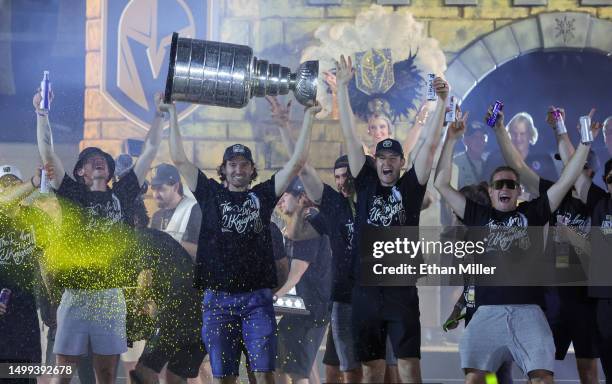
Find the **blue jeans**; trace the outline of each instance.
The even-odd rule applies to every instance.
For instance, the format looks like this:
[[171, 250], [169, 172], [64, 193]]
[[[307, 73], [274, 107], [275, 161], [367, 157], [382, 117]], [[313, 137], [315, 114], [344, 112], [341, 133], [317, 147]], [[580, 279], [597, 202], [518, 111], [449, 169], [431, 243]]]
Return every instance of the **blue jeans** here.
[[272, 292], [269, 288], [243, 293], [230, 293], [219, 291], [206, 290], [203, 300], [203, 320], [202, 337], [209, 354], [213, 376], [217, 378], [229, 376], [238, 376], [241, 351], [246, 350], [250, 370], [254, 372], [274, 372], [277, 346], [276, 323], [272, 298]]

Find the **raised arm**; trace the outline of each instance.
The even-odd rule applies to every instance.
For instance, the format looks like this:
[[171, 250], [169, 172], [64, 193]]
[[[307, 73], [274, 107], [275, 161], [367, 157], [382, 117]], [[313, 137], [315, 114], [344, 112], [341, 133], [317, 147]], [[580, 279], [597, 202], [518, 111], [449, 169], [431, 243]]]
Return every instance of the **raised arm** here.
[[412, 157], [410, 154], [414, 148], [420, 137], [422, 129], [426, 122], [429, 114], [428, 103], [426, 99], [420, 107], [415, 119], [413, 126], [409, 132], [405, 141], [403, 145], [404, 154], [407, 159]]
[[[551, 107], [547, 114], [547, 122], [555, 131], [558, 143], [558, 148], [561, 159], [565, 167], [575, 151], [575, 149], [569, 138], [567, 132], [559, 134], [556, 129], [556, 122], [551, 111], [555, 108]], [[582, 171], [574, 184], [576, 190], [581, 201], [586, 205], [589, 189], [590, 188], [593, 180]], [[592, 118], [595, 112], [595, 108], [592, 108], [588, 116]], [[560, 109], [562, 118], [565, 120], [565, 113], [564, 109]]]
[[[290, 113], [291, 99], [285, 107], [280, 103], [276, 97], [266, 96], [266, 100], [270, 103], [271, 107], [272, 116], [279, 129], [280, 135], [289, 155], [294, 154], [295, 144], [291, 135]], [[313, 167], [306, 163], [302, 168], [299, 175], [309, 199], [318, 204], [322, 198], [323, 190], [323, 183]]]
[[438, 99], [433, 114], [427, 121], [425, 125], [425, 141], [416, 154], [414, 162], [415, 172], [417, 176], [418, 180], [421, 185], [426, 185], [430, 175], [436, 151], [440, 141], [446, 109], [446, 102], [449, 92], [449, 88], [448, 83], [438, 76], [434, 81], [434, 86]]
[[363, 145], [356, 132], [354, 116], [350, 103], [348, 88], [349, 83], [354, 74], [354, 70], [352, 67], [352, 61], [349, 55], [348, 60], [342, 55], [339, 62], [336, 62], [336, 73], [337, 95], [341, 126], [345, 142], [347, 148], [347, 152], [351, 174], [357, 177], [366, 161], [366, 156], [364, 152]]
[[185, 153], [179, 126], [178, 123], [178, 116], [176, 110], [175, 103], [159, 105], [160, 110], [168, 112], [170, 121], [170, 134], [169, 141], [170, 155], [173, 162], [184, 179], [186, 184], [191, 191], [195, 191], [197, 186], [198, 172], [198, 168], [193, 163], [189, 161]]
[[65, 174], [65, 169], [61, 161], [55, 152], [54, 153], [52, 134], [49, 122], [48, 112], [39, 108], [40, 102], [42, 97], [38, 91], [33, 98], [33, 104], [36, 112], [37, 120], [37, 143], [40, 155], [44, 164], [50, 164], [55, 170], [57, 177], [53, 180], [51, 180], [51, 186], [55, 189], [59, 188]]
[[[539, 194], [539, 187], [540, 177], [527, 165], [519, 152], [512, 143], [508, 132], [506, 131], [504, 123], [504, 114], [500, 110], [494, 129], [495, 134], [504, 159], [508, 165], [518, 172], [520, 178], [521, 184], [525, 185], [531, 193]], [[485, 123], [491, 115], [493, 109], [490, 107], [485, 118]]]
[[142, 153], [138, 158], [133, 168], [133, 170], [138, 180], [140, 186], [143, 184], [146, 178], [146, 175], [150, 168], [153, 161], [157, 154], [161, 142], [163, 118], [163, 112], [160, 108], [162, 101], [162, 94], [155, 94], [155, 104], [156, 110], [152, 125], [146, 136]]
[[434, 185], [437, 190], [448, 203], [459, 218], [463, 219], [465, 213], [466, 201], [466, 197], [451, 186], [452, 162], [453, 151], [458, 138], [462, 135], [465, 130], [465, 124], [468, 115], [466, 112], [458, 121], [450, 123], [447, 132], [446, 139], [443, 146], [442, 151], [435, 174]]
[[277, 196], [281, 196], [285, 191], [291, 181], [298, 173], [302, 168], [306, 162], [310, 145], [312, 127], [315, 114], [321, 111], [321, 106], [317, 104], [316, 105], [307, 107], [305, 111], [302, 128], [294, 150], [289, 160], [281, 170], [276, 173], [275, 180], [275, 190]]
[[585, 162], [587, 158], [590, 147], [590, 143], [585, 144], [580, 144], [578, 148], [570, 160], [564, 168], [559, 180], [548, 189], [547, 193], [549, 201], [551, 212], [556, 210], [559, 206], [561, 202], [582, 171]]

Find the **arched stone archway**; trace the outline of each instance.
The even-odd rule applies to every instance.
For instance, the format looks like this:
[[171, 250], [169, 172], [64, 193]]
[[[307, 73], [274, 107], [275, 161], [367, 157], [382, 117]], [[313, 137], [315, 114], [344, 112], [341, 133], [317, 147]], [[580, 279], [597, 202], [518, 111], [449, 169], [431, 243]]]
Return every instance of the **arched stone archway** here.
[[446, 72], [446, 77], [453, 86], [453, 93], [461, 99], [465, 99], [474, 87], [490, 73], [503, 64], [520, 56], [533, 52], [551, 50], [594, 50], [606, 55], [612, 55], [612, 22], [594, 17], [587, 13], [571, 12], [555, 12], [542, 14], [510, 24], [481, 37], [474, 41], [457, 55], [450, 64]]

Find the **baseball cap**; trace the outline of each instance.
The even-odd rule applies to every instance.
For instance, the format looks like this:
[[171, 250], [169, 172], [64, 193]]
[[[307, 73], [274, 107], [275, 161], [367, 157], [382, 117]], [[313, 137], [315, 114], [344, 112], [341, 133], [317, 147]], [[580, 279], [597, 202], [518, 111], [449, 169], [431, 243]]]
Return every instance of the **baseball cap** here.
[[304, 186], [303, 185], [299, 177], [295, 177], [290, 184], [287, 189], [286, 192], [296, 197], [299, 196], [305, 192]]
[[226, 148], [223, 158], [223, 162], [233, 159], [234, 157], [241, 156], [248, 160], [252, 163], [254, 163], [251, 151], [248, 147], [241, 144], [235, 144]]
[[[598, 157], [596, 153], [591, 149], [588, 153], [586, 162], [584, 166], [585, 169], [589, 169], [596, 173], [598, 172], [601, 165]], [[559, 153], [555, 153], [554, 158], [557, 160], [561, 160], [561, 157]]]
[[87, 159], [95, 155], [100, 155], [104, 157], [107, 163], [109, 170], [109, 181], [114, 176], [115, 168], [115, 162], [111, 155], [105, 152], [97, 147], [88, 147], [83, 150], [79, 154], [77, 162], [73, 170], [73, 175], [77, 181], [80, 178], [77, 171], [82, 168]]
[[469, 124], [465, 134], [469, 136], [476, 132], [480, 131], [486, 135], [488, 131], [483, 123], [476, 121], [474, 121]]
[[151, 186], [154, 187], [164, 184], [173, 185], [178, 182], [180, 182], [180, 176], [177, 168], [172, 165], [166, 163], [162, 163], [153, 169], [154, 174], [151, 182]]
[[115, 170], [117, 177], [121, 178], [124, 175], [129, 171], [133, 164], [133, 160], [131, 156], [128, 154], [120, 154], [115, 161], [116, 165], [116, 170]]
[[13, 176], [21, 180], [23, 179], [20, 171], [16, 166], [10, 165], [6, 164], [8, 165], [4, 165], [0, 166], [0, 178], [2, 178], [5, 176]]
[[400, 155], [403, 159], [404, 153], [403, 155], [403, 150], [401, 144], [397, 141], [393, 139], [385, 139], [377, 144], [376, 149], [376, 156], [378, 156], [380, 152], [385, 151], [390, 151]]
[[343, 155], [336, 159], [334, 166], [334, 170], [340, 168], [349, 167], [348, 155]]

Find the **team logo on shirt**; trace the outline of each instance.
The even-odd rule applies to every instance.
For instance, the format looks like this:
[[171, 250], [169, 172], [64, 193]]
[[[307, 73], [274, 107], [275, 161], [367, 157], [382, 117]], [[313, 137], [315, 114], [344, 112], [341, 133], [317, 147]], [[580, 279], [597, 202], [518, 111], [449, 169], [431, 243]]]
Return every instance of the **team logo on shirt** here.
[[368, 214], [367, 222], [369, 225], [380, 226], [390, 226], [393, 222], [394, 218], [396, 219], [397, 225], [403, 225], [406, 221], [406, 215], [402, 201], [401, 192], [394, 186], [391, 193], [386, 197], [379, 195], [374, 196]]
[[570, 212], [560, 212], [556, 216], [557, 223], [571, 227], [575, 228], [580, 235], [586, 237], [590, 230], [591, 225], [591, 221], [590, 217], [581, 215], [580, 213], [574, 215]]
[[35, 238], [33, 230], [31, 231], [24, 231], [22, 230], [3, 234], [0, 237], [0, 265], [22, 265], [29, 255], [33, 253], [35, 249]]
[[486, 251], [507, 251], [514, 245], [520, 249], [525, 250], [529, 248], [531, 244], [527, 230], [528, 222], [526, 217], [522, 213], [518, 212], [516, 214], [509, 217], [504, 220], [499, 220], [491, 219], [487, 225], [489, 228], [489, 234], [487, 238], [487, 246]]
[[113, 193], [112, 200], [104, 203], [97, 203], [91, 204], [85, 208], [87, 220], [85, 230], [93, 230], [91, 229], [99, 230], [106, 232], [110, 231], [114, 224], [119, 223], [122, 219], [122, 214], [121, 205], [119, 200]]
[[264, 226], [260, 214], [260, 205], [259, 200], [254, 193], [250, 193], [248, 198], [241, 204], [232, 204], [231, 202], [227, 202], [220, 204], [221, 212], [221, 226], [222, 232], [234, 232], [240, 234], [242, 234], [251, 229], [254, 233], [261, 233]]

